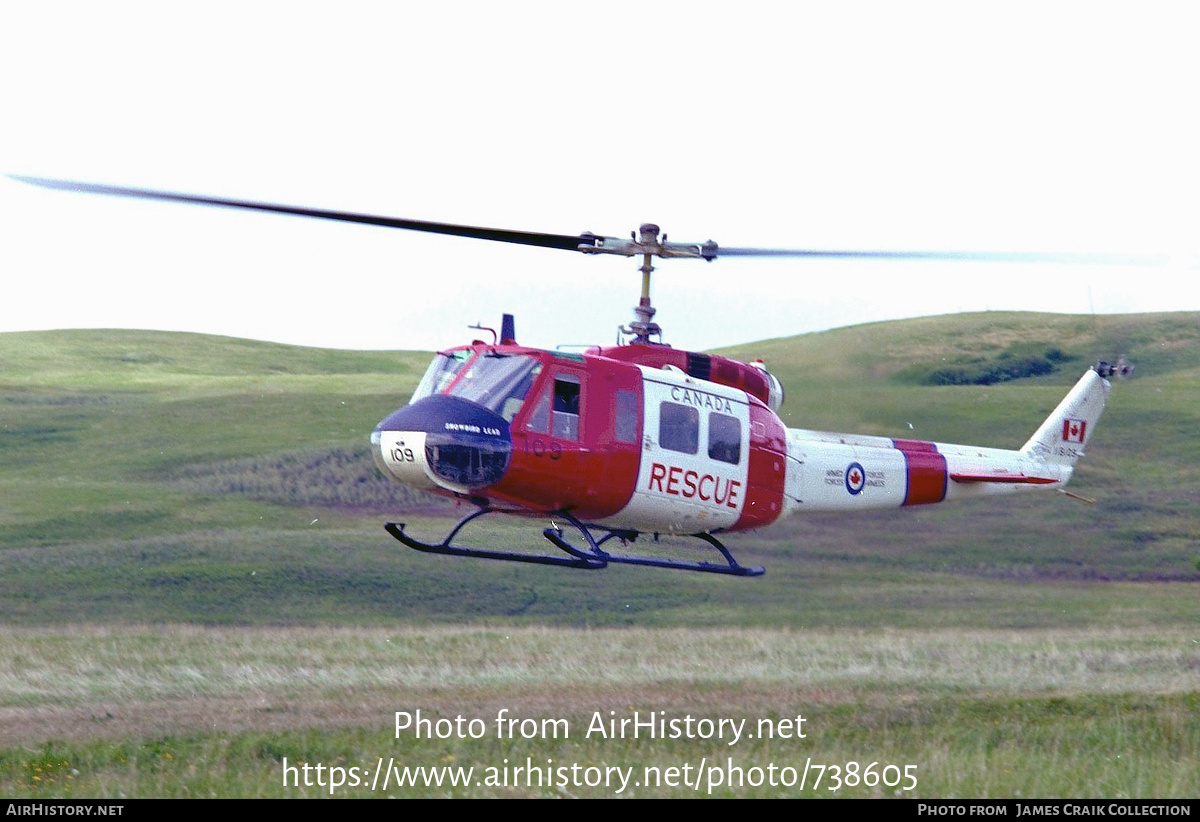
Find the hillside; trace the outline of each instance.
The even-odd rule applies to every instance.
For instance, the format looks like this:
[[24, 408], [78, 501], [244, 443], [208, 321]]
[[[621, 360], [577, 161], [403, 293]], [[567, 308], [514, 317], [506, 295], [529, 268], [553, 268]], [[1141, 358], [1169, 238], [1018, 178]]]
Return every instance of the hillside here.
[[[1126, 355], [1137, 367], [1133, 378], [1117, 384], [1093, 446], [1071, 489], [1100, 501], [1092, 507], [1055, 495], [873, 515], [798, 519], [734, 541], [745, 561], [767, 565], [768, 577], [751, 583], [629, 567], [591, 574], [420, 556], [400, 547], [379, 528], [387, 511], [436, 532], [425, 502], [374, 475], [364, 444], [376, 422], [406, 400], [428, 359], [426, 353], [327, 351], [188, 334], [99, 331], [0, 334], [0, 619], [10, 622], [145, 621], [357, 624], [402, 619], [456, 621], [500, 618], [585, 624], [958, 624], [1059, 624], [1064, 599], [1082, 605], [1067, 617], [1172, 621], [1182, 605], [1139, 587], [1113, 587], [1101, 603], [1068, 586], [1091, 580], [1196, 580], [1199, 527], [1193, 515], [1200, 500], [1200, 314], [1099, 317], [989, 313], [875, 324], [764, 342], [723, 353], [766, 360], [788, 390], [783, 416], [787, 425], [1014, 447], [1022, 442], [1083, 370], [1096, 359]], [[1052, 373], [988, 385], [933, 385], [929, 375], [951, 367], [971, 373], [1054, 350]], [[527, 545], [538, 543], [540, 522], [488, 530], [481, 540]]]

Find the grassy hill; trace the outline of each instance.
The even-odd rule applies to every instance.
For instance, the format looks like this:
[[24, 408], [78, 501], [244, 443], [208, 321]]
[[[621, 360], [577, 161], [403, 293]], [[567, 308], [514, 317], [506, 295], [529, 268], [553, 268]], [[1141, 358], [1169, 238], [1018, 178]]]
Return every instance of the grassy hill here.
[[[587, 574], [420, 556], [392, 541], [379, 527], [385, 517], [407, 519], [429, 536], [442, 529], [425, 502], [377, 476], [366, 452], [366, 437], [379, 419], [406, 400], [429, 357], [426, 353], [328, 351], [189, 334], [111, 330], [0, 334], [0, 620], [38, 624], [88, 620], [248, 623], [524, 620], [598, 624], [960, 624], [1038, 624], [1095, 618], [1094, 609], [1061, 609], [1024, 581], [1061, 584], [1054, 596], [1086, 601], [1072, 585], [1091, 580], [1196, 580], [1200, 529], [1193, 514], [1200, 499], [1200, 315], [1178, 314], [1101, 317], [984, 313], [875, 324], [765, 342], [724, 353], [764, 358], [788, 389], [783, 419], [792, 426], [1017, 447], [1091, 362], [1124, 354], [1137, 366], [1134, 378], [1119, 383], [1072, 489], [1100, 501], [1092, 507], [1055, 495], [844, 517], [797, 518], [760, 533], [730, 538], [744, 560], [768, 566], [766, 579], [749, 582], [626, 568]], [[934, 385], [929, 375], [948, 368], [982, 374], [1000, 362], [1054, 350], [1052, 373], [988, 385]], [[1170, 622], [1177, 610], [1139, 589], [1115, 589], [1102, 608]], [[486, 525], [481, 542], [537, 545], [541, 522]]]

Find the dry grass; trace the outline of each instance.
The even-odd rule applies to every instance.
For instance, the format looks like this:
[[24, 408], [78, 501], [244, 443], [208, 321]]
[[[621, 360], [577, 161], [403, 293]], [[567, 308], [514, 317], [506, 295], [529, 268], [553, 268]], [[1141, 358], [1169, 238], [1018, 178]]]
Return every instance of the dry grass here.
[[528, 715], [578, 714], [584, 707], [698, 708], [711, 699], [738, 706], [748, 715], [793, 704], [900, 701], [941, 695], [1004, 697], [1134, 693], [1164, 695], [1194, 692], [1200, 667], [1200, 645], [1193, 630], [1022, 631], [831, 631], [639, 629], [611, 630], [443, 627], [390, 629], [134, 627], [0, 630], [0, 736], [10, 743], [96, 735], [140, 738], [167, 733], [384, 724], [394, 711], [410, 708], [485, 716], [499, 703]]

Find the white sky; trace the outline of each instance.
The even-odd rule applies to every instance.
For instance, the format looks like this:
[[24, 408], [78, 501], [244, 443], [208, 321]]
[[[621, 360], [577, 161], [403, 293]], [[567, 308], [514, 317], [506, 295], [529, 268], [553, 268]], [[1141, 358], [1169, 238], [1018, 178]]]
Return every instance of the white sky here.
[[[1156, 268], [775, 260], [662, 261], [653, 294], [667, 343], [699, 349], [887, 318], [983, 309], [1073, 311], [1200, 310], [1200, 161], [1198, 12], [1188, 3], [522, 3], [4, 3], [0, 17], [0, 172], [48, 176], [515, 229], [624, 236], [643, 221], [658, 222], [674, 240], [808, 248], [1167, 252], [1175, 262]], [[611, 342], [638, 297], [638, 262], [278, 216], [46, 191], [0, 178], [0, 331], [76, 327], [162, 328], [347, 348], [441, 348], [468, 340], [467, 323], [498, 324], [501, 311], [516, 313], [518, 340], [535, 345]]]

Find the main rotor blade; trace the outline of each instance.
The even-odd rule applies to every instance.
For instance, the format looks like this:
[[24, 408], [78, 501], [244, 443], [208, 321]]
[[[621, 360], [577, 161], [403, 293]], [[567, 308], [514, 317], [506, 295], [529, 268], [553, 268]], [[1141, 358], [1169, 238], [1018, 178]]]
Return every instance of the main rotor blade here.
[[951, 251], [886, 251], [783, 249], [720, 246], [715, 257], [767, 257], [790, 258], [913, 260], [984, 262], [1075, 264], [1152, 265], [1164, 263], [1167, 257], [1161, 255], [1106, 253], [1045, 252]]
[[577, 235], [565, 235], [433, 222], [171, 192], [28, 176], [9, 175], [13, 180], [52, 189], [260, 211], [534, 246], [591, 253], [612, 253], [630, 256], [647, 253], [662, 256], [700, 257], [709, 260], [719, 257], [756, 257], [1000, 262], [1019, 263], [1142, 265], [1162, 265], [1169, 259], [1163, 255], [1055, 252], [835, 250], [721, 247], [711, 242], [696, 245], [659, 242], [655, 225], [653, 239], [628, 240], [585, 233]]
[[577, 251], [581, 245], [593, 245], [596, 239], [590, 235], [562, 235], [441, 223], [249, 201], [202, 196], [164, 191], [34, 177], [9, 175], [13, 179], [26, 183], [52, 189], [145, 199], [170, 201], [251, 210], [371, 225], [518, 244]]

